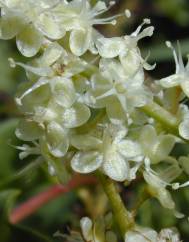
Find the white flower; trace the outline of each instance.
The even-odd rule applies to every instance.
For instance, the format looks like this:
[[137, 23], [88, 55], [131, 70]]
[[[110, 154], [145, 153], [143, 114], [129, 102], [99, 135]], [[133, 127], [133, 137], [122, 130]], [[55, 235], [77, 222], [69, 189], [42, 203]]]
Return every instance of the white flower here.
[[143, 26], [143, 25], [151, 23], [149, 19], [144, 19], [143, 23], [137, 28], [137, 30], [130, 35], [127, 35], [123, 37], [119, 37], [107, 38], [102, 37], [98, 39], [96, 44], [100, 55], [104, 58], [113, 58], [119, 56], [119, 58], [121, 62], [128, 74], [133, 75], [141, 66], [142, 65], [145, 69], [149, 70], [153, 69], [156, 65], [150, 66], [141, 56], [140, 51], [137, 45], [138, 41], [143, 38], [145, 37], [152, 36], [154, 29], [155, 28], [151, 26], [146, 28], [141, 32], [140, 32]]
[[[117, 181], [131, 180], [135, 179], [136, 173], [141, 164], [141, 160], [142, 160], [140, 147], [137, 142], [125, 137], [128, 131], [123, 127], [109, 125], [105, 130], [102, 139], [96, 138], [94, 136], [88, 135], [75, 136], [71, 141], [72, 145], [79, 149], [80, 151], [76, 153], [71, 161], [71, 165], [74, 170], [80, 173], [89, 173], [94, 171], [100, 168], [107, 175], [111, 178]], [[135, 164], [133, 165], [128, 161], [131, 161]]]
[[166, 241], [173, 242], [181, 242], [180, 238], [178, 237], [180, 237], [176, 228], [165, 228], [167, 229], [162, 229], [159, 234], [158, 237], [158, 242], [168, 242]]
[[32, 86], [27, 88], [25, 92], [23, 92], [21, 96], [16, 98], [17, 105], [22, 105], [22, 99], [24, 98], [41, 87], [46, 85], [50, 85], [50, 87], [52, 94], [60, 105], [73, 105], [68, 103], [70, 99], [75, 100], [77, 94], [72, 81], [71, 77], [78, 74], [84, 70], [87, 66], [86, 62], [77, 57], [76, 57], [71, 54], [67, 52], [58, 44], [54, 42], [50, 44], [41, 57], [35, 60], [35, 65], [27, 65], [19, 62], [15, 62], [11, 57], [9, 60], [12, 67], [18, 65], [22, 67], [26, 70], [28, 78], [34, 83]]
[[93, 107], [99, 108], [106, 107], [107, 113], [111, 121], [118, 120], [123, 120], [123, 121], [127, 119], [127, 113], [131, 113], [135, 107], [141, 107], [152, 101], [152, 95], [148, 89], [143, 85], [144, 79], [144, 74], [142, 68], [138, 69], [133, 75], [130, 75], [122, 64], [118, 60], [110, 59], [101, 59], [100, 64], [100, 70], [103, 75], [94, 75], [91, 80], [91, 88], [86, 94], [86, 98], [89, 104]]
[[12, 0], [8, 1], [1, 1], [1, 6], [2, 16], [0, 20], [0, 38], [5, 39], [10, 39], [16, 36], [16, 42], [17, 46], [20, 51], [24, 56], [29, 57], [34, 56], [39, 50], [44, 41], [45, 37], [52, 39], [59, 39], [63, 37], [65, 33], [64, 28], [60, 28], [59, 24], [55, 20], [50, 10], [59, 2], [55, 1], [46, 1], [42, 0], [36, 1], [31, 0], [23, 1], [19, 0], [17, 1]]
[[138, 227], [136, 229], [130, 230], [125, 234], [125, 242], [138, 242], [136, 241], [145, 242], [157, 242], [157, 236], [158, 236], [157, 232], [152, 229], [148, 228], [144, 228]]
[[115, 1], [110, 1], [110, 5], [107, 7], [103, 1], [98, 1], [94, 7], [91, 7], [88, 0], [74, 0], [69, 2], [66, 7], [59, 4], [54, 11], [55, 11], [57, 18], [61, 25], [65, 27], [67, 31], [71, 31], [70, 36], [70, 49], [75, 55], [80, 56], [84, 54], [88, 49], [94, 54], [98, 53], [96, 49], [95, 44], [98, 38], [102, 35], [96, 31], [93, 27], [94, 25], [109, 24], [116, 24], [115, 18], [121, 15], [114, 16], [105, 18], [99, 18], [99, 14], [100, 15], [109, 10], [111, 6], [115, 4]]
[[176, 229], [174, 228], [170, 228], [162, 229], [159, 234], [154, 230], [150, 228], [147, 228], [136, 226], [136, 228], [127, 232], [125, 236], [125, 242], [181, 242], [179, 235]]
[[106, 224], [104, 219], [100, 217], [93, 222], [90, 218], [86, 217], [84, 217], [80, 220], [80, 224], [82, 232], [83, 237], [86, 242], [90, 241], [91, 242], [117, 242], [117, 238], [115, 234], [110, 230], [106, 228]]
[[189, 72], [189, 64], [187, 64], [184, 68], [184, 62], [183, 64], [182, 56], [179, 44], [178, 45], [178, 56], [176, 52], [176, 51], [173, 47], [170, 42], [166, 42], [167, 46], [172, 49], [175, 61], [176, 67], [176, 73], [168, 77], [164, 78], [160, 80], [160, 84], [165, 88], [169, 88], [179, 86], [183, 89], [182, 90], [187, 97], [189, 97], [189, 82], [188, 78]]
[[30, 114], [28, 118], [33, 121], [22, 121], [16, 131], [17, 138], [27, 141], [41, 140], [47, 143], [48, 148], [51, 154], [57, 157], [63, 157], [68, 150], [69, 146], [69, 130], [82, 125], [89, 119], [90, 115], [90, 110], [83, 104], [77, 102], [67, 108], [59, 105], [56, 102], [50, 101], [47, 106], [37, 106], [33, 107], [34, 112]]

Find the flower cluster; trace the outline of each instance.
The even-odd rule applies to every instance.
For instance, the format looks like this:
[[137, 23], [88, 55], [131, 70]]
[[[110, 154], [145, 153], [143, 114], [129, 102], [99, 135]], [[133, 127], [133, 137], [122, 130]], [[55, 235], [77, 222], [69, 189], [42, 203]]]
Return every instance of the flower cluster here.
[[[107, 38], [95, 28], [97, 25], [116, 24], [116, 19], [121, 16], [130, 17], [130, 11], [110, 17], [103, 16], [116, 2], [110, 1], [108, 6], [102, 1], [98, 1], [95, 5], [91, 5], [89, 0], [41, 0], [37, 1], [31, 0], [0, 0], [1, 13], [0, 24], [0, 39], [10, 39], [16, 36], [16, 43], [19, 50], [25, 57], [32, 57], [39, 54], [27, 64], [9, 59], [11, 67], [19, 66], [25, 69], [27, 77], [27, 81], [21, 84], [18, 89], [15, 100], [20, 111], [23, 115], [16, 131], [16, 136], [27, 143], [20, 147], [20, 159], [32, 155], [44, 156], [50, 166], [52, 174], [57, 174], [56, 167], [57, 162], [63, 167], [71, 167], [73, 171], [80, 173], [90, 173], [99, 170], [112, 179], [119, 182], [132, 181], [137, 177], [138, 173], [142, 174], [149, 187], [153, 196], [157, 198], [164, 207], [175, 210], [175, 205], [166, 187], [171, 187], [175, 189], [188, 185], [188, 182], [181, 184], [172, 182], [184, 171], [189, 172], [188, 157], [182, 157], [176, 160], [171, 153], [176, 143], [189, 141], [189, 111], [186, 105], [178, 103], [189, 96], [188, 74], [189, 70], [189, 65], [184, 66], [180, 50], [178, 56], [170, 41], [166, 43], [173, 51], [176, 64], [176, 73], [151, 84], [145, 80], [145, 71], [151, 71], [155, 66], [147, 63], [147, 58], [142, 57], [137, 41], [152, 36], [154, 29], [149, 19], [144, 19], [142, 23], [133, 33], [118, 37]], [[171, 87], [178, 95], [178, 101], [175, 114], [179, 124], [176, 131], [172, 132], [161, 124], [155, 115], [151, 117], [144, 107], [149, 106], [155, 102], [159, 103], [166, 111], [170, 111], [166, 104], [169, 100], [165, 92]], [[147, 237], [152, 235], [155, 241], [166, 241], [167, 235], [176, 236], [171, 230], [162, 232], [158, 235], [155, 231], [137, 229], [127, 233], [125, 241], [136, 241], [135, 237], [142, 239], [139, 241], [152, 241]], [[83, 230], [84, 236], [87, 241], [96, 241], [94, 232], [96, 225], [86, 218], [81, 221], [82, 228], [87, 227], [87, 231]], [[106, 236], [113, 236], [110, 231]], [[170, 238], [169, 241], [179, 241]], [[170, 101], [171, 105], [176, 102]]]
[[[40, 55], [27, 64], [16, 62], [10, 58], [10, 63], [12, 67], [20, 66], [25, 69], [28, 81], [20, 85], [16, 97], [16, 102], [20, 110], [24, 114], [16, 131], [16, 136], [23, 141], [32, 142], [31, 146], [27, 144], [17, 148], [21, 149], [20, 158], [24, 158], [29, 154], [42, 155], [46, 160], [67, 160], [67, 156], [72, 158], [70, 164], [73, 170], [80, 173], [89, 173], [99, 169], [113, 180], [120, 181], [130, 181], [135, 179], [138, 171], [142, 172], [147, 182], [152, 180], [145, 177], [152, 176], [163, 181], [155, 185], [163, 184], [162, 189], [181, 174], [181, 169], [176, 160], [173, 164], [169, 161], [171, 152], [177, 140], [175, 136], [156, 130], [156, 122], [143, 112], [141, 108], [153, 102], [156, 95], [150, 85], [146, 85], [144, 71], [153, 69], [155, 65], [151, 66], [142, 57], [137, 44], [140, 39], [151, 36], [154, 30], [153, 26], [144, 27], [151, 24], [149, 19], [144, 19], [142, 24], [131, 34], [120, 37], [106, 38], [93, 27], [98, 24], [115, 24], [119, 15], [105, 18], [99, 16], [110, 8], [115, 3], [111, 1], [108, 7], [100, 0], [95, 6], [91, 6], [89, 1], [85, 0], [73, 1], [53, 1], [41, 0], [37, 3], [31, 0], [27, 1], [1, 1], [2, 16], [1, 21], [1, 38], [7, 39], [16, 36], [18, 48], [24, 56], [34, 56], [40, 49]], [[167, 45], [173, 49], [176, 63], [176, 75], [160, 80], [157, 85], [161, 85], [165, 88], [180, 84], [186, 94], [186, 80], [187, 70], [184, 66], [180, 54], [178, 59], [175, 51], [168, 41]], [[179, 130], [181, 137], [188, 139], [188, 109], [180, 106], [178, 110], [180, 121]], [[162, 162], [166, 163], [170, 172], [165, 171], [163, 175], [151, 169], [151, 165], [158, 167]], [[98, 54], [99, 60], [92, 57]], [[69, 41], [65, 42], [68, 35]], [[57, 42], [61, 38], [61, 43]], [[129, 12], [126, 10], [127, 17]]]

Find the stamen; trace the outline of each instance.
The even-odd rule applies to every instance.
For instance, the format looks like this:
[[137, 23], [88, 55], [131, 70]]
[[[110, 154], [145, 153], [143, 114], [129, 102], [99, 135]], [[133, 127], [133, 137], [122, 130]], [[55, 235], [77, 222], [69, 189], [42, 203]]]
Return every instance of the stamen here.
[[175, 49], [171, 43], [170, 41], [166, 41], [165, 44], [166, 42], [167, 47], [171, 49], [173, 53], [174, 58], [176, 66], [176, 73], [178, 73], [180, 69], [179, 62], [179, 60]]
[[22, 160], [28, 156], [31, 155], [40, 155], [40, 149], [38, 144], [37, 143], [36, 147], [32, 147], [26, 144], [24, 144], [21, 146], [17, 146], [10, 143], [8, 143], [10, 146], [16, 149], [22, 151], [19, 154], [19, 158]]
[[97, 100], [105, 98], [109, 96], [111, 96], [115, 94], [116, 93], [114, 89], [110, 89], [110, 90], [101, 95], [96, 98]]
[[178, 56], [179, 66], [181, 70], [182, 71], [186, 70], [185, 69], [183, 61], [181, 47], [179, 41], [177, 41], [178, 51]]
[[55, 73], [53, 71], [50, 67], [35, 67], [21, 63], [22, 62], [15, 62], [13, 58], [8, 58], [9, 63], [12, 68], [16, 68], [14, 67], [19, 66], [23, 68], [27, 71], [31, 72], [37, 75], [45, 77], [50, 76], [51, 76]]
[[130, 35], [133, 37], [137, 37], [141, 30], [144, 25], [152, 23], [151, 22], [151, 20], [149, 19], [143, 19], [143, 20], [142, 24], [138, 26], [138, 28]]
[[94, 19], [93, 22], [94, 25], [98, 25], [109, 24], [116, 25], [117, 21], [116, 22], [116, 18], [121, 17], [126, 15], [124, 14], [118, 14], [110, 17], [104, 18]]
[[189, 181], [186, 182], [182, 184], [178, 183], [176, 183], [172, 184], [172, 188], [175, 190], [180, 189], [178, 188], [183, 188], [187, 186], [189, 186]]
[[29, 94], [43, 85], [47, 84], [48, 82], [49, 84], [49, 80], [47, 79], [42, 78], [40, 79], [30, 88], [25, 91], [21, 96], [21, 97], [15, 99], [16, 103], [20, 106], [22, 105], [22, 99]]

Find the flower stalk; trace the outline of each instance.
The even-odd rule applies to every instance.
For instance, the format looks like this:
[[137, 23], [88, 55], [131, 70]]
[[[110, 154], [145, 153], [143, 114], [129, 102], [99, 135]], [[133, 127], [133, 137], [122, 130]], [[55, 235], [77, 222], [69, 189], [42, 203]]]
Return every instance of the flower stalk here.
[[97, 175], [108, 198], [110, 203], [115, 220], [120, 230], [122, 236], [124, 237], [125, 233], [131, 228], [135, 225], [134, 220], [132, 216], [129, 212], [124, 205], [119, 193], [116, 188], [115, 183], [111, 179], [99, 172]]
[[178, 121], [176, 117], [172, 114], [156, 103], [154, 102], [149, 103], [151, 104], [146, 105], [141, 108], [146, 114], [153, 118], [157, 121], [161, 123], [164, 127], [166, 129], [172, 133], [176, 135], [178, 134]]

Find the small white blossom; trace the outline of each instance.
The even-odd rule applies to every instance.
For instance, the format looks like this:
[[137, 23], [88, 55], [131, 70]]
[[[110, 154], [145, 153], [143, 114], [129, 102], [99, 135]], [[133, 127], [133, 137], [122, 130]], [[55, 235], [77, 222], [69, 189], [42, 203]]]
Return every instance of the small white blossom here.
[[169, 88], [173, 87], [180, 86], [182, 90], [187, 97], [189, 97], [189, 82], [188, 78], [189, 70], [189, 66], [188, 62], [186, 66], [184, 66], [182, 55], [179, 44], [178, 45], [178, 56], [176, 52], [176, 51], [173, 47], [170, 42], [167, 42], [167, 46], [172, 49], [175, 61], [176, 67], [176, 73], [168, 77], [164, 78], [160, 80], [160, 84], [165, 88]]
[[94, 221], [87, 217], [83, 217], [80, 221], [80, 224], [83, 236], [85, 241], [88, 242], [88, 241], [95, 242], [117, 242], [117, 238], [115, 234], [109, 229], [105, 227], [107, 227], [104, 219], [100, 217]]
[[41, 0], [37, 1], [29, 0], [27, 1], [0, 1], [1, 5], [2, 16], [0, 20], [0, 38], [5, 39], [10, 39], [16, 36], [16, 40], [17, 46], [21, 53], [25, 56], [29, 57], [33, 56], [38, 52], [46, 37], [52, 39], [59, 39], [63, 37], [66, 31], [58, 25], [51, 13], [50, 9], [55, 5], [56, 5], [57, 1], [52, 1], [52, 2]]
[[104, 13], [108, 11], [115, 2], [110, 0], [110, 5], [108, 6], [102, 1], [97, 1], [96, 5], [93, 8], [90, 4], [90, 1], [86, 0], [74, 0], [70, 2], [65, 6], [61, 4], [58, 5], [54, 11], [55, 11], [58, 20], [60, 24], [65, 27], [67, 31], [71, 31], [70, 36], [70, 49], [75, 55], [80, 56], [84, 54], [89, 49], [93, 54], [97, 54], [98, 52], [95, 46], [97, 39], [103, 36], [94, 29], [94, 25], [109, 24], [116, 24], [116, 18], [121, 15], [118, 15], [105, 18], [100, 18], [99, 16]]
[[119, 58], [127, 73], [131, 75], [133, 75], [141, 66], [142, 65], [145, 69], [149, 70], [153, 69], [156, 65], [150, 66], [141, 56], [140, 51], [137, 45], [138, 41], [143, 38], [145, 37], [152, 36], [154, 29], [155, 28], [151, 26], [146, 28], [141, 32], [140, 32], [143, 26], [143, 25], [151, 23], [149, 19], [144, 19], [143, 23], [138, 27], [136, 31], [134, 31], [131, 35], [127, 35], [123, 37], [104, 38], [102, 37], [97, 39], [97, 47], [100, 55], [104, 58], [113, 58], [119, 56]]
[[127, 232], [125, 236], [125, 242], [134, 242], [138, 241], [143, 242], [181, 242], [180, 237], [176, 229], [174, 228], [170, 228], [162, 229], [159, 234], [154, 230], [150, 228], [145, 228], [137, 226], [136, 227], [136, 228]]
[[[115, 126], [109, 125], [105, 130], [102, 139], [96, 138], [89, 135], [79, 136], [73, 137], [72, 145], [82, 151], [78, 151], [71, 161], [71, 165], [74, 170], [80, 173], [87, 173], [92, 172], [100, 168], [107, 175], [111, 178], [117, 181], [131, 180], [135, 178], [136, 173], [140, 165], [142, 160], [140, 147], [137, 142], [130, 139], [126, 137], [127, 131], [124, 127], [121, 130], [119, 126]], [[130, 161], [136, 162], [133, 167], [129, 162]], [[84, 141], [81, 140], [84, 139]]]
[[50, 44], [44, 53], [41, 57], [35, 60], [35, 65], [28, 65], [18, 62], [14, 62], [14, 60], [10, 59], [9, 60], [12, 67], [18, 65], [22, 67], [26, 70], [28, 76], [31, 81], [34, 80], [34, 84], [29, 88], [27, 88], [25, 92], [23, 92], [21, 96], [16, 98], [17, 105], [22, 105], [22, 99], [36, 90], [45, 85], [49, 84], [52, 93], [57, 101], [57, 103], [61, 105], [66, 106], [72, 105], [76, 98], [76, 91], [74, 87], [73, 81], [71, 80], [72, 76], [76, 75], [83, 71], [86, 67], [86, 62], [78, 58], [67, 52], [58, 44], [54, 42]]
[[101, 59], [100, 63], [100, 67], [101, 75], [94, 75], [91, 80], [91, 89], [87, 92], [86, 97], [90, 106], [98, 108], [106, 107], [108, 116], [112, 122], [117, 119], [126, 120], [127, 118], [127, 113], [131, 113], [135, 107], [141, 107], [152, 101], [152, 95], [150, 91], [143, 85], [144, 79], [144, 75], [142, 67], [138, 70], [132, 75], [129, 74], [125, 68], [119, 61], [112, 59]]

